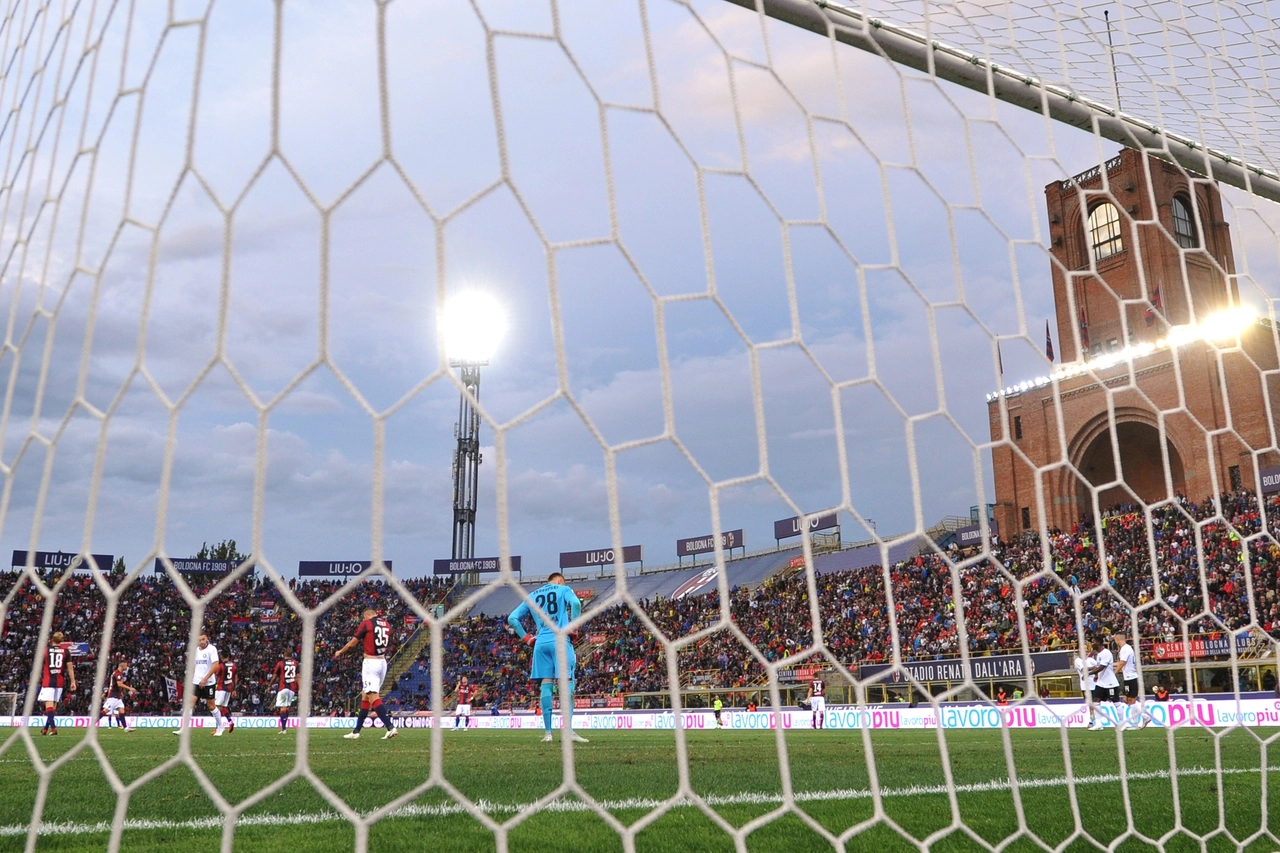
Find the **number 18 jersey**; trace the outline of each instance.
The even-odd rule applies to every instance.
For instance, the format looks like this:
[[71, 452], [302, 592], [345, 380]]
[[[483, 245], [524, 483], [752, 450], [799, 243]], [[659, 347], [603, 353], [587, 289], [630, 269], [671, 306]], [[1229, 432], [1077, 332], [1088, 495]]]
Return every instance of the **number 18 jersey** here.
[[[537, 642], [554, 642], [555, 632], [553, 627], [562, 629], [581, 614], [581, 602], [570, 587], [558, 584], [545, 584], [532, 593], [531, 598], [541, 614], [536, 613], [527, 602], [522, 602], [508, 617], [509, 624], [516, 628], [518, 633], [524, 633], [520, 622], [523, 617], [531, 617], [537, 627]], [[552, 625], [546, 624], [548, 619]]]

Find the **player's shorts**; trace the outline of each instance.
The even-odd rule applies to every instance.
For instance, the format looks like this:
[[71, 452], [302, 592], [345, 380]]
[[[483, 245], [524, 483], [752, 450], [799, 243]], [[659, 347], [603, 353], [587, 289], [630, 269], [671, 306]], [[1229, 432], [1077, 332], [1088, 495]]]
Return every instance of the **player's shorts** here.
[[362, 674], [361, 679], [363, 693], [379, 693], [386, 675], [387, 665], [385, 658], [364, 658], [362, 665]]
[[815, 696], [810, 698], [810, 707], [812, 712], [817, 713], [825, 713], [825, 697], [821, 696]]
[[290, 689], [286, 688], [278, 691], [275, 701], [276, 708], [287, 708], [292, 705], [296, 698], [295, 692]]
[[118, 713], [124, 711], [124, 704], [121, 699], [114, 697], [109, 697], [104, 700], [103, 713], [109, 715]]
[[215, 699], [215, 685], [211, 684], [207, 684], [202, 686], [197, 685], [193, 689], [194, 697], [197, 701], [204, 700], [206, 701]]
[[230, 693], [229, 691], [215, 691], [215, 704], [219, 707], [229, 707]]
[[[534, 680], [559, 678], [560, 674], [556, 642], [553, 637], [546, 642], [539, 642], [534, 645], [530, 679]], [[576, 668], [576, 653], [572, 644], [566, 641], [565, 645], [566, 659], [569, 669], [568, 678], [573, 681]]]
[[1124, 682], [1124, 696], [1127, 698], [1132, 698], [1136, 699], [1139, 695], [1139, 679], [1126, 679]]
[[1094, 701], [1097, 687], [1086, 690], [1082, 690], [1082, 696], [1087, 705], [1088, 704]]
[[471, 716], [471, 704], [459, 704], [456, 708], [455, 714], [458, 716]]
[[46, 687], [40, 689], [37, 697], [39, 702], [49, 703], [50, 702], [56, 703], [61, 700], [63, 693], [63, 688]]
[[1117, 701], [1119, 697], [1119, 686], [1109, 688], [1099, 685], [1095, 685], [1094, 689], [1093, 698], [1096, 703], [1109, 702]]

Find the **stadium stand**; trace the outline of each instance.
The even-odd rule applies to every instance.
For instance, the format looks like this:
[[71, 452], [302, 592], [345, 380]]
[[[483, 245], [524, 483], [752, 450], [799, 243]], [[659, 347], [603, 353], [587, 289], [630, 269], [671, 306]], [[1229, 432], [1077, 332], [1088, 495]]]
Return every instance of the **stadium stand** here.
[[[1184, 618], [1192, 635], [1255, 625], [1280, 638], [1280, 544], [1267, 534], [1253, 494], [1243, 492], [1199, 504], [1181, 500], [1151, 510], [1151, 538], [1141, 511], [1120, 506], [1105, 514], [1101, 549], [1089, 522], [1070, 532], [1051, 531], [1045, 544], [1035, 535], [993, 544], [991, 553], [890, 550], [891, 569], [879, 567], [879, 548], [862, 548], [818, 556], [813, 580], [825, 646], [837, 661], [850, 666], [892, 660], [891, 607], [905, 660], [955, 655], [961, 646], [956, 601], [963, 607], [968, 646], [975, 653], [1021, 648], [1039, 650], [1073, 646], [1079, 632], [1129, 631], [1131, 609], [1155, 603], [1137, 611], [1138, 631], [1146, 642], [1181, 640]], [[714, 624], [722, 613], [715, 580], [699, 568], [627, 578], [640, 612], [608, 602], [612, 578], [578, 583], [598, 603], [579, 643], [578, 696], [667, 690], [664, 651], [640, 613], [668, 638], [686, 637]], [[728, 688], [762, 683], [763, 663], [796, 655], [813, 646], [809, 576], [791, 567], [798, 548], [728, 563], [731, 593], [727, 610], [746, 643], [724, 628], [687, 645], [678, 654], [681, 677], [703, 674], [716, 686]], [[182, 675], [191, 616], [166, 576], [136, 580], [121, 599], [111, 657], [128, 661], [141, 692], [136, 711], [157, 712], [170, 708], [163, 679]], [[519, 597], [508, 587], [487, 596], [444, 633], [445, 696], [462, 674], [479, 686], [478, 704], [522, 707], [531, 700], [527, 649], [513, 642], [502, 621]], [[211, 603], [205, 623], [219, 648], [242, 663], [241, 712], [252, 712], [254, 694], [266, 705], [269, 670], [280, 655], [295, 650], [301, 626], [272, 587], [247, 581], [233, 584]], [[313, 708], [320, 714], [345, 708], [354, 691], [357, 662], [332, 663], [330, 653], [347, 639], [363, 606], [379, 608], [397, 629], [393, 650], [408, 640], [414, 629], [408, 607], [386, 586], [366, 584], [341, 598], [318, 622]], [[0, 596], [10, 596], [0, 639], [0, 689], [25, 694], [46, 600], [15, 573], [0, 577]], [[106, 614], [101, 596], [88, 575], [69, 578], [56, 601], [53, 624], [97, 653]], [[391, 707], [403, 710], [429, 708], [429, 666], [421, 660], [408, 668], [387, 698]], [[301, 602], [312, 608], [342, 587], [340, 581], [294, 584]], [[449, 583], [425, 579], [404, 583], [429, 608], [449, 594]], [[71, 700], [71, 710], [86, 711], [90, 690], [82, 688]], [[1280, 497], [1271, 497], [1266, 507], [1270, 517], [1280, 516]], [[1075, 598], [1080, 600], [1083, 623], [1076, 624]], [[196, 582], [197, 593], [210, 589], [208, 582]]]
[[882, 561], [881, 548], [874, 543], [821, 555], [814, 558], [814, 569], [817, 574], [823, 574], [871, 567], [885, 564], [896, 565], [922, 549], [920, 541], [904, 540], [889, 546], [887, 550], [887, 561]]
[[[686, 584], [700, 579], [704, 582], [685, 594], [704, 594], [716, 588], [716, 577], [708, 572], [710, 566], [703, 564], [694, 568], [637, 573], [627, 576], [627, 588], [637, 599], [658, 597], [671, 598]], [[801, 555], [801, 548], [792, 548], [784, 550], [754, 555], [725, 563], [729, 586], [757, 586], [776, 571]], [[496, 585], [469, 612], [469, 616], [504, 616], [519, 604], [522, 598], [511, 586]], [[568, 584], [581, 595], [585, 589], [589, 594], [583, 604], [589, 610], [592, 603], [608, 601], [616, 586], [615, 579], [611, 576], [585, 580], [570, 580]], [[542, 581], [522, 584], [526, 595], [541, 585]]]
[[[131, 713], [160, 713], [177, 707], [169, 701], [164, 678], [182, 680], [192, 615], [168, 576], [138, 578], [122, 595], [116, 618], [110, 657], [128, 662], [132, 684], [140, 690], [129, 709]], [[275, 663], [282, 655], [297, 653], [301, 632], [301, 621], [283, 602], [277, 589], [269, 584], [241, 581], [231, 585], [210, 603], [203, 626], [222, 655], [240, 663], [239, 713], [252, 713], [254, 696], [264, 709], [276, 691], [268, 682]], [[378, 583], [364, 583], [357, 592], [344, 596], [318, 620], [312, 707], [320, 714], [343, 708], [352, 695], [351, 685], [358, 680], [359, 658], [331, 661], [332, 653], [354, 633], [358, 612], [368, 605], [384, 612], [397, 632], [391, 647], [401, 645], [417, 626], [408, 622], [409, 607], [388, 588]], [[18, 574], [0, 575], [0, 599], [14, 592], [6, 610], [0, 645], [0, 684], [6, 690], [25, 695], [46, 601], [27, 581], [13, 591]], [[71, 640], [90, 643], [90, 660], [96, 661], [106, 617], [105, 601], [90, 575], [69, 577], [56, 600], [53, 621]], [[305, 606], [313, 608], [344, 586], [340, 581], [292, 584], [294, 592]], [[426, 579], [405, 582], [415, 596], [429, 607], [448, 593], [449, 583]], [[75, 713], [87, 712], [92, 674], [81, 660], [78, 664], [81, 686], [64, 707]], [[192, 590], [203, 596], [217, 580], [191, 580]]]

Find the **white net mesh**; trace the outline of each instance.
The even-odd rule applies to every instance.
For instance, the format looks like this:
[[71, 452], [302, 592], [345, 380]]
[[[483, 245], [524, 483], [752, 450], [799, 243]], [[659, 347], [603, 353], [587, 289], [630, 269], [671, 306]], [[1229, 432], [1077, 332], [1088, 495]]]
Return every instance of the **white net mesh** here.
[[[0, 31], [4, 411], [0, 545], [24, 553], [0, 588], [0, 688], [19, 697], [0, 746], [0, 835], [36, 847], [68, 834], [109, 849], [153, 846], [159, 836], [279, 847], [315, 830], [315, 844], [391, 849], [433, 836], [500, 850], [537, 845], [747, 849], [1116, 845], [1270, 850], [1279, 842], [1270, 816], [1280, 552], [1270, 528], [1276, 479], [1274, 285], [1279, 273], [1275, 11], [1265, 4], [1141, 4], [1068, 8], [1039, 4], [619, 3], [63, 4], [9, 1]], [[461, 382], [437, 336], [437, 309], [469, 287], [498, 297], [511, 329], [485, 373], [478, 552], [523, 557], [525, 576], [543, 578], [568, 547], [646, 545], [742, 529], [757, 543], [772, 519], [826, 508], [840, 525], [731, 560], [741, 538], [700, 551], [709, 566], [640, 572], [617, 559], [572, 583], [587, 605], [576, 642], [583, 728], [650, 727], [654, 746], [606, 734], [530, 761], [497, 733], [455, 761], [444, 728], [462, 727], [459, 703], [499, 709], [476, 728], [541, 728], [539, 688], [502, 618], [533, 591], [510, 566], [483, 586], [430, 577], [430, 559], [449, 552], [450, 457]], [[357, 665], [332, 659], [370, 606], [394, 629], [388, 702], [406, 734], [384, 754], [337, 750], [359, 700]], [[192, 683], [201, 631], [241, 668], [230, 702], [248, 743], [208, 753]], [[1139, 703], [1081, 701], [1074, 650], [1100, 638], [1107, 651], [1082, 666], [1105, 682], [1118, 635], [1136, 647]], [[277, 705], [272, 666], [296, 653], [301, 669], [287, 747], [248, 738]], [[42, 741], [44, 664], [61, 631], [80, 683], [59, 699], [60, 741]], [[139, 730], [185, 719], [180, 740], [124, 749], [107, 735], [104, 701], [120, 697]], [[294, 560], [370, 560], [372, 576], [349, 582], [295, 578]], [[747, 740], [704, 746], [713, 700]], [[1145, 725], [1144, 712], [1159, 731], [1081, 740], [1083, 726]], [[176, 559], [198, 557], [236, 567], [207, 575]], [[120, 661], [137, 695], [112, 685]], [[71, 568], [60, 549], [96, 556]]]

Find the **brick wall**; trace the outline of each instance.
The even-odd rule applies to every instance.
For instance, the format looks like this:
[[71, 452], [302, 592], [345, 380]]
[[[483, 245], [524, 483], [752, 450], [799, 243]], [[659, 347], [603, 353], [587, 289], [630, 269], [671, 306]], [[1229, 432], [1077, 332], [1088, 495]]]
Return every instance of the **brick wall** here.
[[[1248, 328], [1238, 341], [1214, 345], [1201, 341], [1165, 348], [1048, 386], [992, 400], [989, 407], [998, 522], [1004, 532], [1039, 526], [1042, 506], [1048, 527], [1067, 528], [1094, 509], [1091, 490], [1081, 487], [1081, 479], [1098, 487], [1100, 506], [1136, 500], [1155, 503], [1181, 493], [1195, 500], [1232, 487], [1233, 475], [1247, 488], [1254, 484], [1254, 469], [1277, 462], [1271, 430], [1277, 405], [1266, 398], [1280, 402], [1276, 336], [1269, 323]], [[1213, 183], [1127, 149], [1096, 170], [1046, 187], [1059, 348], [1065, 362], [1077, 361], [1080, 350], [1080, 313], [1083, 308], [1094, 356], [1130, 344], [1159, 343], [1172, 326], [1201, 320], [1231, 304], [1234, 261], [1220, 197]], [[1102, 261], [1092, 261], [1087, 216], [1099, 203], [1113, 203], [1119, 215], [1123, 248]], [[1195, 215], [1197, 248], [1183, 252], [1174, 238], [1173, 199], [1179, 198]], [[1158, 286], [1163, 309], [1153, 324], [1144, 319]], [[1115, 471], [1112, 442], [1120, 444], [1120, 471]]]

